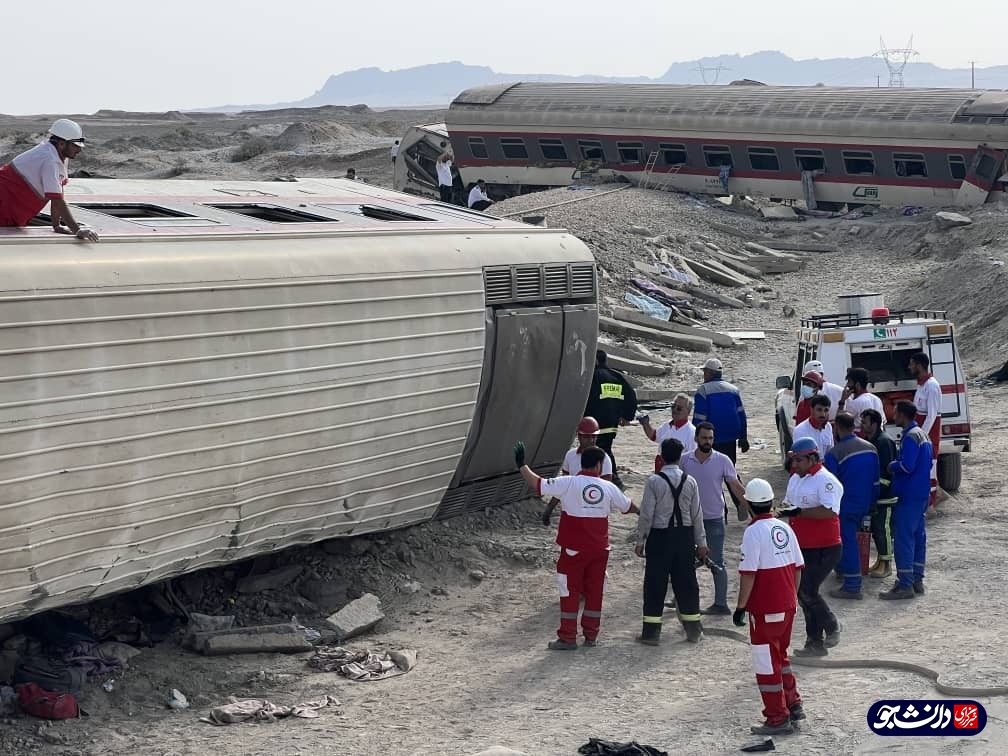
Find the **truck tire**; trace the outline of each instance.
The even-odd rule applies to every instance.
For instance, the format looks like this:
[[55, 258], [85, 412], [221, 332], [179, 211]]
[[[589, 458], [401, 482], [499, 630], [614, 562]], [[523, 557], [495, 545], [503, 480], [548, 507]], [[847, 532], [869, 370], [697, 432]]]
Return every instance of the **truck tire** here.
[[939, 484], [943, 490], [950, 492], [954, 492], [958, 490], [961, 484], [962, 464], [961, 453], [954, 453], [940, 455], [937, 462], [937, 476]]
[[789, 472], [789, 461], [788, 454], [792, 445], [793, 441], [785, 423], [778, 418], [778, 431], [782, 466], [785, 472]]

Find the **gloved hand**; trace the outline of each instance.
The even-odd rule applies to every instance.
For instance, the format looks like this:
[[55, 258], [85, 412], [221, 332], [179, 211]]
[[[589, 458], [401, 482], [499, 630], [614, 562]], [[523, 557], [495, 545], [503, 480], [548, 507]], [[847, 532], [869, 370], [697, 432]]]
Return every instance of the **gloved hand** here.
[[525, 456], [526, 452], [524, 443], [521, 441], [517, 441], [513, 448], [516, 468], [520, 469], [525, 463]]
[[79, 229], [75, 235], [78, 240], [81, 240], [96, 243], [100, 241], [100, 239], [97, 233], [91, 229], [80, 225]]
[[776, 513], [778, 517], [782, 517], [787, 518], [801, 516], [801, 509], [797, 507], [793, 507], [788, 509], [778, 510]]
[[552, 507], [547, 506], [542, 512], [541, 521], [544, 526], [549, 526], [551, 523]]
[[650, 419], [648, 414], [643, 413], [639, 413], [636, 418], [638, 422], [642, 424], [649, 423]]
[[744, 608], [737, 608], [733, 614], [732, 620], [734, 625], [740, 627], [744, 627], [746, 623], [745, 619], [746, 609]]
[[747, 453], [749, 451], [750, 447], [749, 443], [747, 439], [739, 439], [739, 448], [743, 453]]

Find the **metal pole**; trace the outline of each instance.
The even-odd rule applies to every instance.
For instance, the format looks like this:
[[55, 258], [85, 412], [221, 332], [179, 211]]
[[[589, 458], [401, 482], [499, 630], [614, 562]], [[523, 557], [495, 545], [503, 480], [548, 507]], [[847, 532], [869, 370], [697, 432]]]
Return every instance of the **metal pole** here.
[[971, 61], [971, 88], [975, 88], [975, 61]]

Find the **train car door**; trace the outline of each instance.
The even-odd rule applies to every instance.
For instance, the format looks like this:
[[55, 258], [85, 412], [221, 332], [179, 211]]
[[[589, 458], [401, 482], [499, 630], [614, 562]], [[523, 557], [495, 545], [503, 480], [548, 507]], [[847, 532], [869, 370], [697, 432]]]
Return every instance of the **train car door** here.
[[986, 202], [1000, 175], [1005, 161], [1006, 152], [981, 145], [978, 148], [956, 195], [956, 205], [962, 207], [975, 207]]

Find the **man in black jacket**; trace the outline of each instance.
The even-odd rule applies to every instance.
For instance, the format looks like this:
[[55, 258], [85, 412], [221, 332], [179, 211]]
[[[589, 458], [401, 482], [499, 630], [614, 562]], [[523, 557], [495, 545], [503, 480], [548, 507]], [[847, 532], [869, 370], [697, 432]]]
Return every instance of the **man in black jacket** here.
[[862, 437], [874, 445], [878, 454], [880, 491], [876, 508], [871, 513], [871, 529], [877, 552], [877, 560], [870, 568], [868, 574], [871, 578], [884, 578], [892, 575], [893, 547], [891, 520], [892, 507], [897, 499], [891, 492], [891, 476], [888, 465], [897, 457], [896, 442], [882, 431], [882, 415], [874, 409], [867, 409], [862, 412], [860, 417]]
[[612, 461], [613, 473], [612, 482], [622, 489], [623, 485], [618, 475], [617, 464], [611, 448], [619, 427], [634, 419], [637, 407], [637, 399], [633, 388], [622, 373], [607, 366], [607, 355], [603, 350], [596, 350], [596, 364], [586, 409], [584, 414], [595, 418], [600, 426], [596, 445], [605, 451]]

